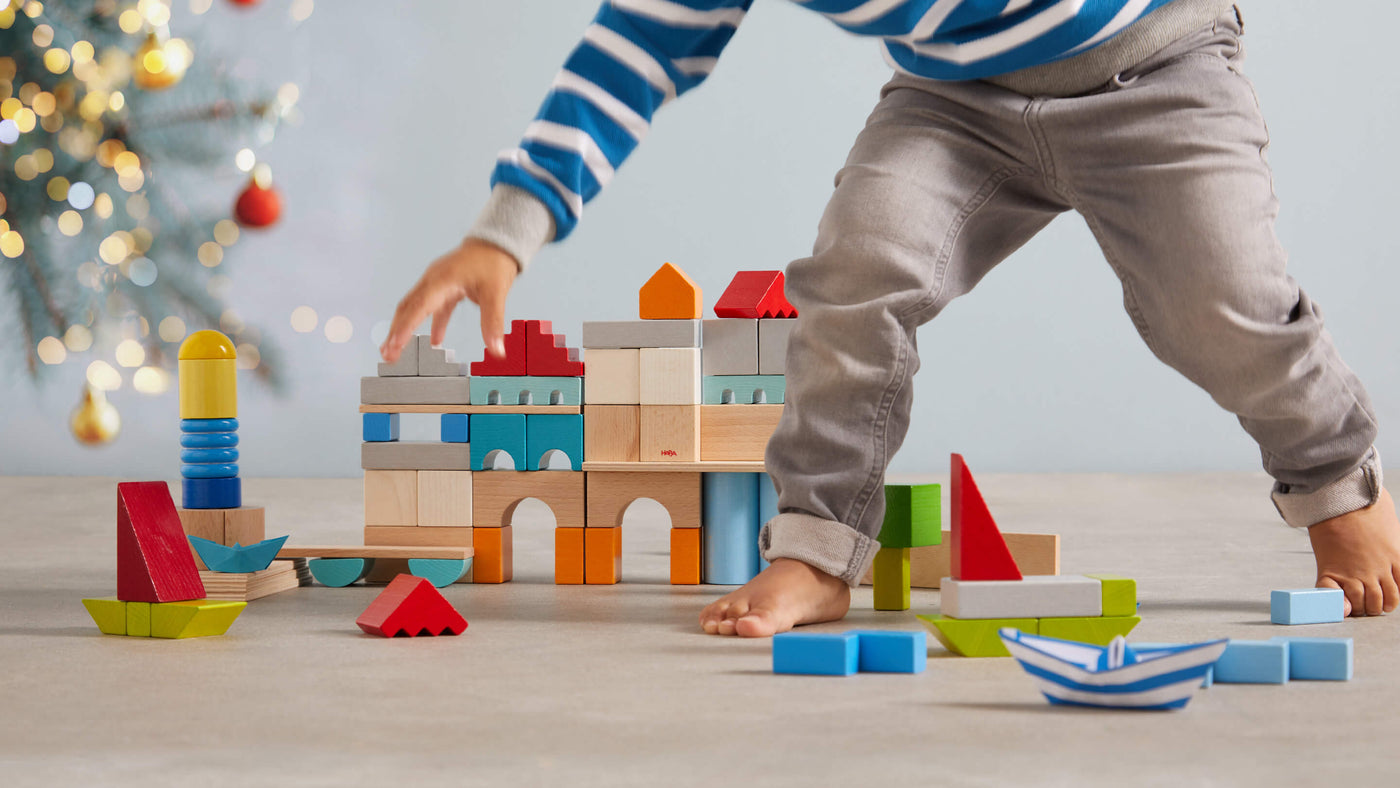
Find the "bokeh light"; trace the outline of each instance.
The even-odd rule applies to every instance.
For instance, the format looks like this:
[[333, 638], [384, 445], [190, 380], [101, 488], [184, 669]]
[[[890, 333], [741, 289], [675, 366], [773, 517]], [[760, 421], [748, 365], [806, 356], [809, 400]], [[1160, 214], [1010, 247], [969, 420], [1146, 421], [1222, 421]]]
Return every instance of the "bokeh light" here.
[[260, 363], [260, 352], [257, 346], [249, 343], [241, 343], [236, 346], [237, 362], [237, 368], [247, 370], [252, 370], [257, 368]]
[[69, 327], [64, 335], [64, 343], [70, 352], [84, 352], [92, 346], [93, 336], [90, 330], [86, 326], [75, 324]]
[[325, 324], [324, 330], [326, 338], [333, 343], [346, 343], [353, 337], [353, 325], [347, 317], [338, 315], [328, 319]]
[[145, 350], [139, 342], [133, 339], [125, 339], [116, 346], [114, 354], [119, 365], [130, 368], [141, 366], [145, 360]]
[[204, 266], [210, 268], [216, 267], [223, 261], [223, 247], [216, 243], [211, 241], [201, 244], [198, 250], [197, 256], [200, 263]]
[[63, 235], [71, 237], [78, 235], [82, 231], [83, 225], [83, 221], [81, 216], [77, 211], [71, 210], [65, 210], [60, 215], [57, 221], [57, 226], [59, 230]]
[[315, 310], [309, 306], [304, 305], [296, 308], [292, 311], [290, 320], [292, 328], [299, 333], [308, 333], [314, 331], [318, 324], [318, 316]]
[[236, 334], [242, 331], [244, 326], [244, 322], [240, 315], [233, 309], [226, 309], [220, 316], [219, 323], [220, 330], [227, 334]]
[[225, 247], [231, 246], [237, 242], [240, 236], [240, 231], [237, 223], [229, 219], [220, 220], [214, 227], [213, 234], [215, 241], [219, 244]]
[[137, 286], [145, 287], [154, 283], [158, 276], [158, 270], [156, 264], [148, 258], [142, 257], [132, 260], [127, 270], [127, 277]]
[[67, 197], [70, 206], [78, 210], [84, 210], [92, 206], [95, 198], [95, 193], [93, 187], [85, 182], [79, 181], [72, 184], [68, 190]]
[[56, 337], [48, 336], [39, 341], [37, 347], [37, 355], [44, 364], [53, 365], [62, 363], [67, 358], [67, 351], [62, 341]]
[[122, 382], [121, 374], [104, 360], [95, 360], [88, 367], [86, 373], [87, 380], [94, 387], [104, 391], [112, 391], [120, 389]]
[[172, 315], [164, 318], [158, 325], [157, 332], [162, 341], [171, 343], [180, 342], [185, 337], [187, 330], [185, 323], [180, 317]]
[[170, 374], [162, 368], [150, 366], [143, 366], [134, 373], [132, 381], [133, 388], [144, 394], [158, 394], [163, 393], [169, 389], [171, 380]]

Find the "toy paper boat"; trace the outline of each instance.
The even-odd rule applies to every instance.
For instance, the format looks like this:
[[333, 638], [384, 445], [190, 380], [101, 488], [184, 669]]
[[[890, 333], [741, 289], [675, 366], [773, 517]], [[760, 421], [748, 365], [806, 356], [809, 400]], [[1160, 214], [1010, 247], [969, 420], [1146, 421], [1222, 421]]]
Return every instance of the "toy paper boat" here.
[[1011, 628], [1003, 628], [998, 633], [1010, 653], [1033, 678], [1050, 703], [1111, 708], [1158, 709], [1183, 708], [1201, 684], [1206, 674], [1226, 649], [1227, 640], [1223, 639], [1195, 644], [1133, 648], [1119, 635], [1106, 647], [1027, 634]]
[[249, 573], [267, 569], [289, 536], [284, 536], [266, 540], [247, 546], [243, 546], [237, 543], [232, 547], [223, 545], [213, 541], [190, 535], [188, 539], [205, 564], [212, 571], [228, 573]]

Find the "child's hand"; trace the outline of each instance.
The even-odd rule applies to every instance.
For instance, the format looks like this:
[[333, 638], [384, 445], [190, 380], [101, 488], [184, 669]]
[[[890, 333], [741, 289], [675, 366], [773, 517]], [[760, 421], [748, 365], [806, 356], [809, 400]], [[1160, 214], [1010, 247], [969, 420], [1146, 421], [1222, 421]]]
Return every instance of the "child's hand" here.
[[1317, 565], [1317, 588], [1342, 588], [1346, 598], [1345, 610], [1348, 615], [1378, 615], [1395, 610], [1400, 599], [1400, 527], [1391, 497], [1383, 490], [1380, 500], [1370, 507], [1327, 520], [1310, 527], [1309, 532]]
[[430, 264], [416, 285], [399, 303], [387, 338], [380, 349], [385, 362], [395, 362], [417, 327], [428, 315], [432, 314], [431, 341], [435, 346], [442, 343], [449, 320], [458, 303], [465, 298], [477, 304], [480, 310], [482, 337], [487, 351], [498, 357], [504, 357], [504, 308], [507, 294], [519, 270], [514, 258], [494, 245], [468, 238], [462, 245]]

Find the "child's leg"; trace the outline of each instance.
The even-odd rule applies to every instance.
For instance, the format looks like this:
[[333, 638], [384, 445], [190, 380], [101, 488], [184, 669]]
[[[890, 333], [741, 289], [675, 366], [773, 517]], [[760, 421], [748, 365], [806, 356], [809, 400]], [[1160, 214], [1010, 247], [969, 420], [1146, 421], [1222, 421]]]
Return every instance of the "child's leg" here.
[[1057, 188], [1085, 217], [1123, 283], [1126, 307], [1151, 350], [1233, 412], [1261, 447], [1265, 469], [1277, 480], [1272, 497], [1284, 518], [1295, 527], [1312, 527], [1320, 583], [1343, 587], [1354, 610], [1377, 614], [1400, 602], [1400, 526], [1389, 503], [1381, 500], [1380, 462], [1373, 445], [1378, 429], [1365, 389], [1339, 357], [1315, 304], [1285, 272], [1285, 255], [1273, 230], [1278, 207], [1264, 151], [1269, 139], [1252, 86], [1238, 70], [1241, 56], [1237, 19], [1228, 15], [1214, 26], [1133, 68], [1102, 94], [1042, 102], [1027, 114]]
[[895, 79], [858, 137], [820, 224], [813, 255], [788, 267], [787, 294], [799, 311], [787, 354], [786, 408], [765, 456], [778, 491], [780, 514], [764, 526], [761, 538], [765, 556], [775, 564], [752, 582], [706, 608], [700, 622], [713, 633], [765, 636], [799, 624], [842, 617], [848, 605], [849, 587], [858, 583], [873, 559], [884, 512], [883, 484], [885, 468], [905, 437], [912, 395], [911, 380], [918, 366], [913, 332], [1067, 207], [1050, 193], [1033, 167], [1034, 146], [1022, 119], [1027, 99], [984, 84], [939, 85], [922, 80]]

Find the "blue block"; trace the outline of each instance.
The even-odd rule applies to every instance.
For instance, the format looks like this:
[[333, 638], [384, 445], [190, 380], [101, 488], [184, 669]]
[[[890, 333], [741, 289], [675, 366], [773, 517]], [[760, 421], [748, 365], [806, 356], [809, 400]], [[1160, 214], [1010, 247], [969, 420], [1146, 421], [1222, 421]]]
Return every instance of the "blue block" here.
[[1270, 640], [1287, 643], [1289, 656], [1289, 677], [1293, 680], [1348, 681], [1353, 677], [1353, 640], [1349, 638], [1315, 638], [1275, 637]]
[[785, 375], [710, 375], [702, 377], [702, 404], [783, 404], [785, 399]]
[[400, 416], [396, 413], [364, 413], [362, 417], [362, 440], [366, 442], [383, 442], [398, 441], [400, 433]]
[[470, 381], [470, 401], [472, 405], [560, 405], [581, 406], [583, 378], [560, 376], [473, 376]]
[[742, 585], [752, 579], [759, 571], [758, 538], [759, 529], [758, 516], [759, 485], [756, 473], [703, 473], [702, 478], [702, 500], [703, 582], [707, 584], [728, 585]]
[[859, 637], [859, 671], [864, 672], [903, 673], [921, 673], [927, 668], [927, 633], [922, 631], [855, 630], [851, 632]]
[[469, 424], [469, 418], [467, 414], [442, 414], [440, 418], [440, 441], [446, 443], [468, 443], [470, 435]]
[[1289, 645], [1282, 641], [1248, 641], [1231, 639], [1214, 669], [1214, 681], [1220, 683], [1245, 683], [1286, 684], [1289, 679]]
[[213, 509], [238, 508], [242, 506], [241, 489], [241, 479], [237, 476], [217, 478], [186, 478], [182, 480], [182, 507], [186, 509]]
[[485, 463], [486, 457], [496, 451], [504, 451], [512, 457], [516, 471], [526, 470], [526, 418], [524, 414], [471, 414], [469, 424], [470, 438], [470, 466], [473, 471], [487, 470]]
[[526, 418], [526, 459], [529, 471], [544, 470], [547, 465], [542, 461], [545, 453], [552, 450], [560, 450], [570, 458], [572, 471], [582, 471], [584, 439], [583, 414], [528, 414]]
[[1344, 593], [1341, 589], [1309, 588], [1294, 590], [1275, 590], [1271, 592], [1270, 602], [1272, 623], [1282, 625], [1295, 625], [1342, 622], [1344, 618]]
[[773, 671], [780, 674], [852, 676], [858, 670], [860, 638], [854, 633], [828, 634], [786, 632], [772, 637]]
[[[759, 490], [758, 524], [760, 529], [779, 513], [778, 504], [778, 495], [772, 478], [767, 473], [761, 473], [758, 480]], [[760, 572], [769, 566], [769, 562], [763, 558], [760, 552], [759, 565]]]

